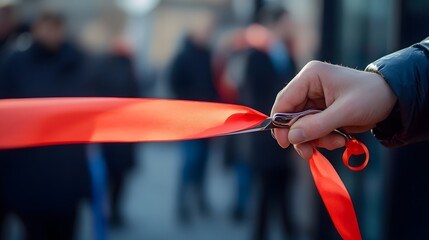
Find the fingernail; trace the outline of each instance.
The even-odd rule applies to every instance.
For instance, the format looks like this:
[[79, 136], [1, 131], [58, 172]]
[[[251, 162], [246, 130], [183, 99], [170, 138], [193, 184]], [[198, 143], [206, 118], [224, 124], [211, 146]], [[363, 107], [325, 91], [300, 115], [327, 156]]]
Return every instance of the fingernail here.
[[302, 129], [291, 129], [289, 132], [288, 137], [290, 142], [296, 144], [304, 142], [306, 139], [306, 138]]

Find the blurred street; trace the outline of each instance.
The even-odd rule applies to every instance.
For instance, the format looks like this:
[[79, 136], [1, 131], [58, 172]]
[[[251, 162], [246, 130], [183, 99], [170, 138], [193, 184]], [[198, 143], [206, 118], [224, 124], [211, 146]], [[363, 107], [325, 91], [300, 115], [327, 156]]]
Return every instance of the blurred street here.
[[[312, 60], [363, 70], [376, 59], [420, 41], [428, 36], [429, 1], [417, 0], [331, 0], [92, 0], [0, 0], [0, 99], [71, 97], [155, 98], [225, 103], [243, 105], [269, 115], [277, 95]], [[65, 141], [65, 145], [27, 147], [20, 149], [0, 149], [0, 240], [135, 240], [139, 239], [212, 240], [335, 240], [340, 238], [314, 184], [307, 161], [303, 161], [292, 148], [282, 149], [272, 138], [269, 132], [176, 142], [154, 143], [92, 142], [97, 124], [79, 116], [77, 123], [88, 124], [90, 140], [81, 142]], [[427, 155], [428, 142], [393, 150], [387, 149], [369, 133], [353, 134], [368, 147], [372, 159], [364, 171], [352, 172], [340, 162], [343, 150], [321, 151], [332, 163], [344, 182], [352, 199], [363, 240], [424, 239], [429, 221]], [[325, 109], [330, 101], [316, 101], [317, 105], [307, 101], [305, 108]], [[49, 126], [38, 134], [49, 137], [53, 130]], [[1, 131], [0, 136], [9, 141], [15, 133], [5, 134]], [[167, 107], [159, 107], [163, 111], [173, 116]], [[156, 129], [165, 130], [157, 121]], [[61, 129], [71, 129], [65, 124]]]
[[[124, 194], [124, 206], [125, 226], [120, 229], [109, 229], [109, 240], [118, 240], [122, 239], [133, 240], [149, 239], [153, 240], [172, 239], [182, 240], [205, 239], [210, 240], [219, 239], [219, 232], [224, 240], [248, 239], [249, 231], [249, 224], [231, 224], [227, 210], [231, 208], [230, 204], [232, 197], [232, 188], [227, 187], [233, 184], [233, 175], [221, 170], [219, 154], [213, 154], [210, 164], [208, 175], [208, 192], [213, 210], [212, 216], [208, 217], [195, 216], [191, 224], [187, 225], [178, 224], [175, 212], [176, 188], [180, 163], [179, 144], [172, 141], [172, 143], [147, 143], [139, 145], [137, 166], [130, 175]], [[94, 239], [93, 235], [92, 218], [89, 206], [85, 203], [80, 211], [77, 239], [82, 240], [89, 240]], [[16, 221], [12, 221], [5, 239], [17, 240], [22, 237], [19, 231], [23, 227]]]
[[[219, 232], [224, 240], [247, 239], [249, 232], [247, 223], [240, 225], [231, 224], [227, 210], [231, 208], [230, 204], [232, 197], [232, 188], [227, 187], [233, 185], [233, 176], [221, 170], [220, 154], [212, 154], [208, 175], [208, 192], [213, 212], [212, 216], [208, 217], [195, 216], [192, 220], [192, 224], [186, 225], [179, 225], [175, 215], [176, 188], [180, 164], [179, 143], [148, 143], [139, 145], [139, 155], [136, 167], [130, 175], [128, 184], [124, 194], [124, 213], [126, 225], [123, 229], [111, 229], [109, 239], [127, 239], [131, 240], [144, 239], [175, 239], [180, 240], [205, 239], [209, 240], [219, 239]], [[87, 207], [80, 213], [83, 219], [78, 239], [86, 240], [92, 239], [90, 224], [90, 217]], [[220, 151], [211, 151], [217, 153]]]

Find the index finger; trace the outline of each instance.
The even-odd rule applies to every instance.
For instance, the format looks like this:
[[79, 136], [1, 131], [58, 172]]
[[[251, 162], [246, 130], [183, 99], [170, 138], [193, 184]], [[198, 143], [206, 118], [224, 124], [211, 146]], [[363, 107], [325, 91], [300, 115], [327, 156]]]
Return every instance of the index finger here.
[[[272, 108], [271, 114], [279, 112], [295, 112], [303, 110], [309, 98], [310, 90], [318, 96], [317, 92], [323, 92], [319, 83], [318, 69], [322, 62], [315, 61], [311, 61], [303, 67], [303, 69], [290, 81], [288, 85], [281, 90], [277, 95], [276, 99]], [[310, 87], [314, 88], [316, 89], [310, 89]]]
[[[308, 101], [309, 97], [310, 86], [311, 82], [319, 82], [318, 70], [313, 68], [317, 68], [322, 64], [317, 61], [311, 61], [291, 80], [289, 84], [285, 87], [278, 93], [275, 101], [271, 111], [271, 116], [275, 113], [282, 112], [295, 112], [303, 110], [305, 106]], [[288, 147], [290, 143], [288, 139], [288, 129], [274, 129], [274, 135], [280, 146], [284, 148]], [[315, 84], [317, 88], [321, 88], [320, 84]], [[317, 89], [314, 91], [317, 92]]]
[[298, 76], [298, 74], [292, 81], [277, 94], [276, 99], [274, 103], [271, 111], [271, 115], [275, 113], [284, 112], [294, 112], [302, 110], [298, 108], [301, 107], [302, 108], [306, 100], [307, 90], [306, 86], [300, 81], [296, 81]]
[[[273, 106], [271, 112], [271, 116], [275, 113], [282, 112], [295, 112], [301, 110], [304, 106], [306, 101], [306, 97], [308, 89], [303, 83], [298, 80], [300, 74], [298, 74], [292, 81], [277, 94], [276, 99]], [[288, 135], [289, 129], [285, 128], [275, 128], [274, 131], [274, 135], [279, 145], [283, 148], [287, 148], [290, 144], [288, 139]]]

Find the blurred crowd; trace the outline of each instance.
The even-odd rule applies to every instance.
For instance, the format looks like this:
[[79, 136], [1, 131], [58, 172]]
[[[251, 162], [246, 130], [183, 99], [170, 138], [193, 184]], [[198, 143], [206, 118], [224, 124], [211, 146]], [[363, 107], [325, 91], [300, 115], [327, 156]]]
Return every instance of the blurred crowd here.
[[[101, 144], [97, 146], [70, 145], [34, 148], [1, 151], [1, 206], [2, 218], [11, 213], [16, 214], [25, 227], [26, 239], [72, 239], [79, 205], [83, 199], [101, 199], [92, 206], [101, 209], [103, 191], [94, 191], [103, 188], [101, 184], [105, 184], [109, 194], [109, 214], [98, 210], [99, 220], [97, 224], [102, 224], [103, 216], [107, 217], [112, 226], [120, 225], [122, 221], [119, 207], [126, 174], [134, 164], [134, 144], [126, 143], [117, 143], [113, 144]], [[7, 4], [0, 7], [1, 25], [1, 76], [1, 98], [71, 97], [84, 96], [138, 97], [138, 87], [133, 68], [130, 54], [126, 47], [112, 39], [102, 52], [95, 48], [84, 48], [67, 38], [65, 16], [59, 11], [52, 9], [42, 9], [30, 23], [21, 22], [17, 17], [15, 5]], [[108, 181], [103, 182], [93, 176], [105, 169]], [[95, 35], [91, 37], [100, 37], [105, 41], [106, 36]], [[103, 160], [97, 160], [96, 156], [102, 156]], [[88, 39], [92, 36], [84, 36]]]
[[[133, 47], [126, 35], [127, 14], [113, 5], [94, 15], [71, 37], [68, 31], [69, 18], [60, 9], [49, 6], [35, 8], [30, 19], [22, 17], [17, 1], [0, 0], [0, 98], [75, 97], [79, 96], [128, 97], [169, 97], [181, 99], [230, 103], [248, 106], [268, 114], [277, 94], [295, 75], [307, 57], [296, 37], [300, 34], [290, 11], [281, 4], [269, 4], [277, 1], [256, 1], [247, 21], [226, 28], [215, 13], [189, 23], [182, 31], [180, 40], [165, 66], [156, 72], [136, 69], [141, 53]], [[281, 149], [267, 132], [212, 139], [189, 140], [179, 143], [181, 159], [175, 194], [175, 214], [178, 225], [184, 227], [194, 224], [195, 214], [210, 218], [215, 210], [207, 193], [207, 174], [214, 144], [222, 147], [216, 148], [225, 170], [233, 174], [235, 185], [227, 186], [234, 194], [229, 211], [230, 224], [246, 224], [250, 239], [272, 239], [273, 225], [277, 226], [283, 239], [339, 239], [310, 179], [307, 169], [303, 169], [292, 149]], [[90, 202], [93, 219], [94, 239], [108, 239], [107, 228], [122, 228], [127, 222], [122, 212], [123, 192], [128, 182], [127, 176], [136, 164], [138, 145], [130, 143], [110, 143], [86, 145], [76, 144], [0, 151], [0, 222], [5, 226], [9, 215], [15, 215], [22, 224], [25, 239], [77, 239], [75, 231], [78, 221], [77, 214], [83, 202]], [[420, 239], [424, 236], [412, 227], [413, 223], [429, 224], [429, 208], [425, 207], [429, 193], [426, 186], [417, 189], [416, 184], [426, 184], [424, 168], [414, 168], [400, 159], [424, 160], [424, 153], [406, 150], [390, 155], [380, 149], [379, 145], [366, 135], [361, 135], [371, 150], [371, 165], [363, 173], [351, 173], [335, 162], [348, 187], [355, 204], [364, 239]], [[386, 175], [385, 158], [398, 159], [390, 173]], [[331, 159], [340, 159], [339, 152], [324, 152]], [[321, 58], [327, 58], [326, 49], [321, 51]]]
[[[296, 74], [296, 67], [288, 45], [290, 38], [290, 21], [287, 11], [280, 8], [264, 8], [258, 14], [257, 23], [233, 32], [226, 43], [225, 49], [217, 55], [210, 52], [209, 41], [212, 27], [214, 23], [210, 21], [195, 28], [185, 38], [182, 45], [172, 63], [170, 74], [171, 85], [177, 98], [204, 101], [216, 101], [242, 104], [264, 112], [269, 113], [277, 92]], [[253, 185], [257, 185], [258, 190], [257, 209], [254, 216], [257, 220], [253, 229], [255, 239], [267, 239], [267, 231], [274, 212], [280, 211], [281, 225], [286, 235], [294, 236], [293, 218], [289, 207], [291, 184], [294, 171], [290, 161], [279, 161], [288, 158], [291, 150], [283, 150], [273, 143], [269, 134], [252, 135], [234, 136], [226, 139], [225, 148], [225, 163], [233, 169], [237, 177], [235, 189], [237, 195], [231, 215], [237, 221], [241, 221], [247, 217], [250, 192]], [[208, 205], [204, 192], [204, 184], [210, 139], [187, 141], [183, 143], [183, 167], [179, 190], [178, 214], [181, 221], [189, 221], [189, 209], [191, 198], [195, 194], [197, 205], [205, 215], [209, 213]], [[212, 67], [211, 59], [216, 59], [216, 69]], [[193, 190], [194, 194], [190, 195], [187, 191]]]

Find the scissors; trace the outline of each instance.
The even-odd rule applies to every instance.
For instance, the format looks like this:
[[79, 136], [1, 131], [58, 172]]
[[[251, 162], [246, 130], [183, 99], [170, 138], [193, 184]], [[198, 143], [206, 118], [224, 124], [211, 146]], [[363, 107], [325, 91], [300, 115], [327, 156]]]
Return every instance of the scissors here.
[[[258, 125], [251, 128], [231, 133], [226, 135], [232, 135], [246, 133], [256, 132], [268, 130], [272, 130], [276, 128], [289, 128], [300, 118], [308, 115], [318, 113], [322, 110], [313, 109], [309, 109], [304, 111], [292, 113], [277, 113], [273, 114], [273, 116], [266, 118], [263, 122]], [[344, 130], [340, 128], [333, 130], [337, 133], [344, 137], [348, 141], [354, 138]]]
[[[363, 169], [367, 166], [369, 159], [369, 152], [366, 146], [362, 143], [357, 140], [344, 130], [344, 129], [338, 128], [333, 131], [343, 136], [346, 140], [346, 149], [343, 154], [343, 163], [350, 169], [354, 171], [359, 171]], [[269, 130], [274, 138], [273, 131], [276, 128], [288, 128], [292, 126], [298, 119], [304, 116], [321, 112], [321, 110], [314, 109], [310, 109], [301, 112], [289, 113], [276, 113], [271, 116], [267, 118], [258, 125], [249, 129], [244, 130], [231, 133], [226, 135], [232, 135], [244, 133], [248, 133]], [[353, 166], [349, 164], [349, 160], [352, 155], [364, 155], [365, 159], [361, 165], [357, 166]]]

